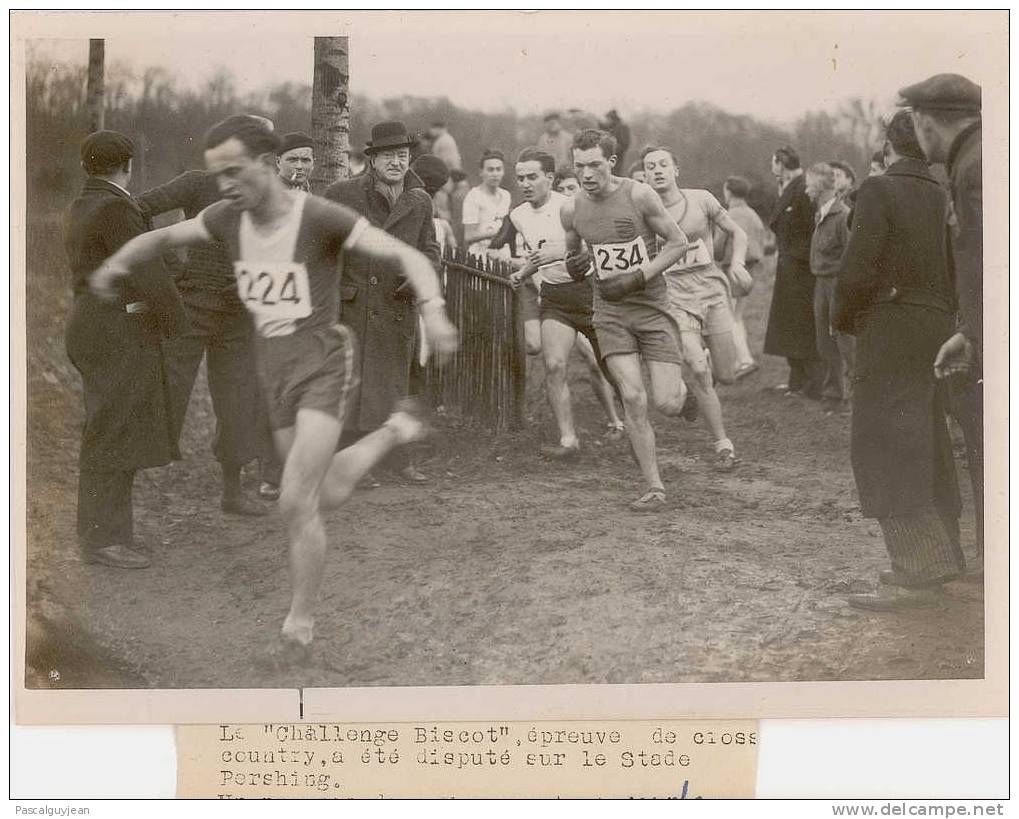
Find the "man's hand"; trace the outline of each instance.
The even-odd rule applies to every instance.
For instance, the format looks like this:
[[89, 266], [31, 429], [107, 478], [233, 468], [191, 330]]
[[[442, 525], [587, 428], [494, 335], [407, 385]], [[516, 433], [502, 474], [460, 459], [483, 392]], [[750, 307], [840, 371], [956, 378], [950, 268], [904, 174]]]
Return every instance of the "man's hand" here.
[[548, 243], [528, 254], [528, 261], [535, 266], [538, 267], [562, 260], [565, 254], [565, 249], [563, 245], [559, 243]]
[[574, 281], [583, 281], [586, 277], [590, 269], [591, 263], [591, 256], [587, 251], [579, 251], [568, 253], [565, 258], [565, 264], [567, 271]]
[[610, 302], [618, 302], [635, 293], [642, 291], [646, 285], [645, 273], [639, 266], [626, 272], [618, 274], [608, 279], [598, 279], [599, 292], [602, 298]]
[[459, 348], [458, 332], [448, 319], [445, 312], [443, 304], [439, 301], [425, 302], [421, 307], [420, 312], [429, 349], [439, 363], [444, 363]]
[[514, 291], [518, 290], [523, 283], [525, 278], [522, 274], [522, 269], [518, 269], [511, 274], [509, 278], [509, 283]]
[[973, 362], [973, 351], [970, 343], [962, 333], [956, 333], [947, 340], [938, 351], [934, 364], [934, 371], [936, 378], [943, 379], [954, 374], [968, 372]]
[[128, 275], [128, 270], [114, 264], [108, 259], [97, 268], [89, 277], [89, 285], [94, 295], [104, 301], [115, 301], [119, 295], [116, 286], [117, 280]]

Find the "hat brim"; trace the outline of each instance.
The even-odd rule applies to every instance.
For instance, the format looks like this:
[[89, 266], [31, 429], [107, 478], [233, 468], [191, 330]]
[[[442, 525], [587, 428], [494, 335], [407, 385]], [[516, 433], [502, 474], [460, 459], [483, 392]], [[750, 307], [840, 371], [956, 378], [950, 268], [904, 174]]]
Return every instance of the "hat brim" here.
[[368, 141], [364, 149], [364, 154], [369, 155], [384, 150], [389, 150], [403, 147], [412, 148], [418, 144], [418, 140], [411, 138], [401, 138], [388, 141], [381, 141], [377, 144]]

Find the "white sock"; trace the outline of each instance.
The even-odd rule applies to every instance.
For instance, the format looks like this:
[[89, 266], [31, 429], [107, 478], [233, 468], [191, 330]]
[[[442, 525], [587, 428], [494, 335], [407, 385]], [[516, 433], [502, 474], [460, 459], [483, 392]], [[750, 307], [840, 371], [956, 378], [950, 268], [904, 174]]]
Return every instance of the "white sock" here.
[[734, 448], [731, 440], [726, 437], [715, 442], [714, 446], [716, 454], [726, 450], [734, 452]]

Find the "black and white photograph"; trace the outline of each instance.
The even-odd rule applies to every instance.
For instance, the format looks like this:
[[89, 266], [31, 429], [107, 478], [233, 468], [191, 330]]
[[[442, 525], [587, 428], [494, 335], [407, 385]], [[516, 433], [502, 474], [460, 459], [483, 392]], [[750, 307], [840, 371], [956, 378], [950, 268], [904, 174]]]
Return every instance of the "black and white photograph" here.
[[[23, 202], [12, 193], [25, 303], [24, 561], [14, 568], [25, 602], [23, 687], [29, 691], [945, 681], [990, 679], [989, 625], [1007, 623], [1007, 335], [1006, 200], [984, 222], [983, 150], [1005, 151], [982, 136], [984, 119], [1007, 129], [1007, 12], [356, 12], [352, 13], [253, 12], [115, 13], [70, 30], [59, 12], [15, 14], [14, 53], [23, 71], [23, 110], [12, 115], [12, 172], [23, 173]], [[1008, 158], [989, 169], [1000, 197]], [[985, 463], [984, 422], [1000, 446]]]

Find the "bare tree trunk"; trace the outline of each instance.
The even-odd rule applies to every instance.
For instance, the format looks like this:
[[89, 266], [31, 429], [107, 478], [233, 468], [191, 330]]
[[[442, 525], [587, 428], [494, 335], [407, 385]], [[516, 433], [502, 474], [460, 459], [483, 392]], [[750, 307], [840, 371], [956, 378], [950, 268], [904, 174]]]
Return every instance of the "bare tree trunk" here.
[[87, 80], [87, 94], [86, 101], [89, 120], [89, 133], [104, 129], [104, 59], [105, 43], [103, 39], [89, 39], [89, 56]]
[[349, 177], [349, 129], [350, 125], [349, 94], [348, 37], [314, 37], [314, 70], [311, 123], [315, 162], [311, 183], [313, 192], [321, 193], [330, 183]]

